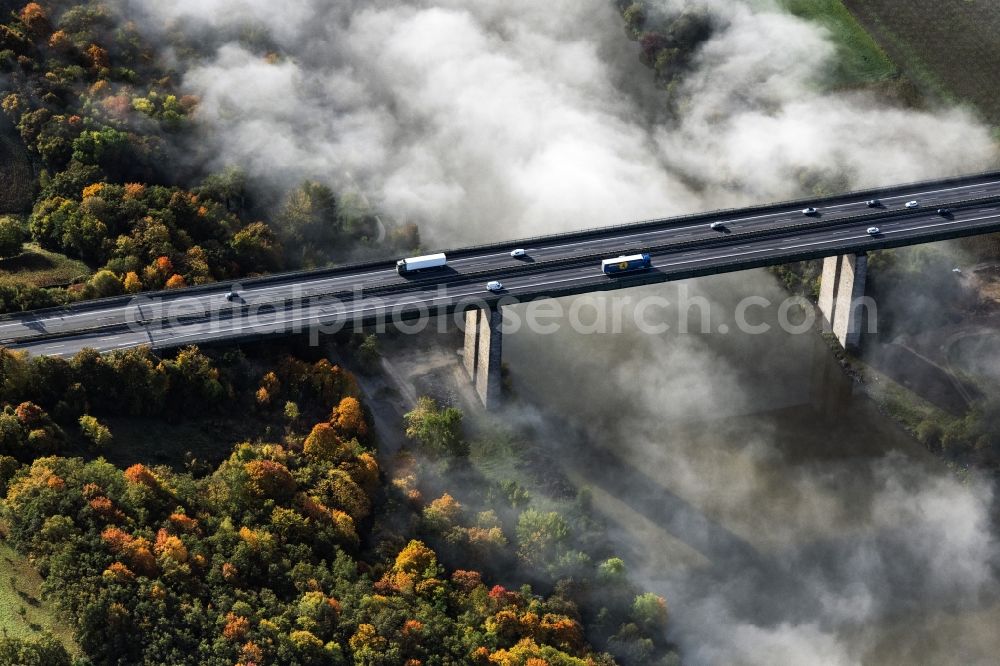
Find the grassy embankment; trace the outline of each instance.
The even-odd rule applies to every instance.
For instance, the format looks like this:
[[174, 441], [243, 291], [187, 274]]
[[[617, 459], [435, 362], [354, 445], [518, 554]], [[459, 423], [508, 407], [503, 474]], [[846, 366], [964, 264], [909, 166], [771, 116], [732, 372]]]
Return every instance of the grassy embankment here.
[[[996, 127], [1000, 121], [1000, 96], [993, 94], [1000, 86], [1000, 72], [994, 65], [1000, 58], [1000, 43], [994, 38], [1000, 23], [1000, 7], [994, 3], [940, 3], [935, 0], [914, 0], [905, 4], [892, 0], [781, 0], [781, 4], [791, 13], [827, 27], [838, 50], [838, 61], [829, 75], [827, 85], [833, 88], [871, 87], [908, 105], [925, 106], [930, 102], [971, 103]], [[960, 419], [943, 411], [917, 393], [898, 383], [831, 343], [846, 370], [855, 377], [882, 412], [918, 439], [920, 425], [931, 421], [946, 428]], [[817, 266], [811, 262], [794, 270], [776, 271], [792, 292], [816, 295]]]
[[72, 637], [72, 630], [58, 621], [54, 607], [41, 596], [42, 579], [27, 560], [0, 540], [0, 631], [6, 637], [28, 639], [38, 637], [45, 631], [52, 633], [72, 654], [79, 654], [79, 649]]
[[996, 128], [1000, 128], [1000, 95], [995, 94], [1000, 87], [1000, 69], [995, 64], [1000, 61], [1000, 41], [996, 37], [1000, 28], [1000, 6], [996, 2], [978, 1], [942, 2], [938, 0], [843, 0], [843, 5], [849, 10], [901, 68], [924, 92], [944, 101], [972, 104]]
[[[78, 278], [88, 278], [92, 272], [83, 262], [70, 259], [63, 255], [45, 250], [32, 243], [27, 243], [21, 255], [0, 260], [0, 283], [13, 283], [41, 287], [63, 286]], [[0, 122], [0, 214], [23, 215], [30, 211], [36, 184], [34, 170], [16, 132], [4, 123]]]
[[48, 287], [64, 285], [79, 278], [85, 279], [91, 275], [91, 269], [82, 262], [57, 253], [45, 250], [33, 243], [26, 243], [22, 254], [15, 257], [0, 259], [0, 282], [16, 283], [40, 287]]
[[835, 88], [858, 86], [891, 79], [898, 74], [898, 69], [889, 56], [847, 9], [840, 0], [781, 0], [781, 4], [793, 15], [819, 24], [828, 30], [838, 52], [838, 59], [829, 76], [828, 85]]
[[927, 419], [946, 421], [952, 418], [947, 413], [887, 376], [879, 372], [856, 357], [844, 351], [840, 345], [832, 335], [824, 335], [834, 355], [849, 374], [853, 376], [864, 389], [866, 394], [875, 402], [881, 412], [898, 423], [913, 436], [916, 437], [917, 428], [921, 422]]

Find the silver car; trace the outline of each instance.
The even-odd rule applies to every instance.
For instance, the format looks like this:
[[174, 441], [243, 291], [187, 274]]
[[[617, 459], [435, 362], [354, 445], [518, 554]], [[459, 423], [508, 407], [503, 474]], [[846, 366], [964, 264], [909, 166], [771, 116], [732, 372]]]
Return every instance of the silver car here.
[[503, 284], [499, 281], [495, 280], [487, 283], [486, 287], [489, 291], [494, 293], [499, 292], [503, 290]]
[[875, 226], [872, 226], [867, 228], [866, 233], [872, 236], [879, 235], [880, 231], [879, 227]]
[[803, 215], [810, 216], [815, 215], [819, 212], [816, 208], [812, 207], [807, 207], [801, 211]]

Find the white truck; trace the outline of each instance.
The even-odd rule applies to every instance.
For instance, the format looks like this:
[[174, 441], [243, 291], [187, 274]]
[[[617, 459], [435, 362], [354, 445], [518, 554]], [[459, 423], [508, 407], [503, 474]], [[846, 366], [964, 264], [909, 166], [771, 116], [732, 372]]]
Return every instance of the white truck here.
[[447, 262], [445, 253], [437, 253], [435, 254], [406, 258], [397, 261], [396, 268], [398, 275], [404, 275], [413, 272], [442, 267], [446, 266]]

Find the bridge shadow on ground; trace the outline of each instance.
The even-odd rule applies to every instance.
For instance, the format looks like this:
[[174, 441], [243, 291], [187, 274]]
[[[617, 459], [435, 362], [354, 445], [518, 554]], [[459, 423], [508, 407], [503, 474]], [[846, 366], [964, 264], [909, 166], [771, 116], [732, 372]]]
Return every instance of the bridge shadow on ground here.
[[[920, 570], [920, 554], [904, 548], [913, 537], [905, 527], [870, 530], [870, 499], [880, 486], [878, 468], [886, 456], [901, 455], [918, 471], [933, 462], [918, 449], [909, 450], [906, 443], [886, 444], [891, 427], [860, 428], [826, 405], [804, 405], [732, 419], [731, 432], [765, 432], [765, 423], [782, 423], [767, 439], [777, 456], [769, 482], [793, 488], [805, 478], [835, 505], [838, 519], [823, 517], [818, 525], [797, 524], [804, 519], [797, 505], [801, 491], [787, 492], [770, 488], [746, 495], [746, 506], [725, 508], [717, 519], [683, 496], [684, 488], [671, 489], [670, 474], [661, 474], [655, 466], [669, 464], [652, 458], [644, 469], [641, 457], [614, 449], [604, 439], [561, 424], [553, 429], [561, 440], [574, 442], [579, 454], [551, 460], [571, 472], [580, 484], [610, 496], [653, 526], [703, 556], [706, 561], [692, 567], [645, 551], [655, 539], [629, 534], [630, 527], [618, 525], [608, 512], [609, 540], [630, 565], [643, 562], [648, 575], [681, 583], [678, 602], [690, 594], [725, 594], [730, 611], [757, 625], [781, 624], [796, 616], [822, 618], [826, 610], [816, 588], [841, 589], [858, 584], [857, 554], [861, 551], [898, 554], [870, 577], [881, 598], [892, 600], [883, 612], [896, 615], [917, 612], [926, 604], [955, 608], [980, 607], [984, 600], [970, 600], [959, 591], [945, 593], [913, 575]], [[733, 437], [724, 446], [723, 457], [741, 458], [746, 442]], [[745, 537], [723, 524], [731, 519], [742, 533], [757, 535]], [[680, 438], [695, 425], [670, 430]], [[837, 520], [845, 520], [859, 528], [839, 528]], [[719, 486], [720, 495], [742, 491]], [[701, 484], [726, 479], [724, 474], [713, 480], [708, 474]], [[687, 471], [697, 475], [697, 464]], [[743, 516], [726, 517], [732, 511]]]
[[970, 383], [963, 380], [917, 353], [906, 345], [895, 343], [871, 345], [865, 349], [864, 360], [891, 379], [943, 410], [955, 416], [962, 416], [973, 403], [982, 398], [982, 392]]

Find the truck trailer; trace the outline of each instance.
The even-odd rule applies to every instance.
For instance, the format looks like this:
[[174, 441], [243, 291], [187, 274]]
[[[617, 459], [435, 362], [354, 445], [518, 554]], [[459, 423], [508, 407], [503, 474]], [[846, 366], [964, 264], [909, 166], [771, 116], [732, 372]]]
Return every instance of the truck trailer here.
[[446, 255], [442, 253], [406, 258], [397, 261], [396, 267], [398, 275], [405, 275], [413, 272], [442, 267], [446, 266], [447, 262]]
[[603, 260], [601, 266], [602, 272], [608, 275], [645, 269], [651, 267], [651, 258], [649, 254], [638, 254], [618, 257]]

